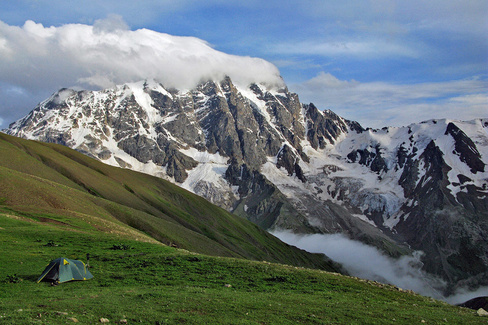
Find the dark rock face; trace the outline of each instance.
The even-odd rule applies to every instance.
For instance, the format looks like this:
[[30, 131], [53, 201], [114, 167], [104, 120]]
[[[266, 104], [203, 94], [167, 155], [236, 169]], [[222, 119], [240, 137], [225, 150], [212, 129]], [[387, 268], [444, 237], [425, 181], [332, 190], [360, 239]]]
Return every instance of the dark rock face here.
[[354, 162], [358, 161], [358, 163], [362, 165], [369, 166], [372, 171], [379, 173], [382, 171], [388, 171], [385, 161], [381, 155], [381, 149], [379, 145], [374, 148], [376, 152], [371, 152], [365, 149], [354, 150], [347, 155], [347, 157], [350, 161], [354, 163]]
[[7, 133], [32, 139], [63, 144], [110, 164], [142, 171], [166, 178], [267, 229], [286, 229], [301, 233], [343, 233], [352, 238], [380, 248], [391, 256], [399, 256], [414, 249], [423, 251], [424, 270], [445, 278], [453, 290], [458, 286], [477, 286], [488, 282], [488, 177], [486, 169], [488, 150], [488, 119], [465, 122], [440, 120], [424, 122], [401, 128], [365, 129], [356, 122], [346, 120], [330, 111], [321, 111], [312, 104], [301, 104], [297, 95], [289, 92], [287, 88], [268, 88], [261, 84], [252, 84], [246, 87], [235, 85], [228, 77], [220, 81], [206, 81], [190, 91], [168, 90], [154, 81], [129, 84], [98, 92], [63, 89], [34, 109], [29, 115], [10, 126]]
[[475, 144], [469, 137], [453, 123], [449, 123], [446, 130], [445, 134], [451, 135], [455, 141], [455, 148], [453, 153], [459, 156], [462, 161], [467, 164], [470, 168], [472, 173], [483, 172], [485, 171], [485, 163], [483, 162]]
[[[411, 246], [415, 249], [424, 251], [429, 257], [423, 259], [424, 269], [431, 273], [440, 275], [452, 284], [483, 274], [488, 275], [486, 266], [488, 245], [485, 235], [488, 229], [488, 199], [476, 200], [471, 204], [463, 201], [474, 196], [461, 192], [455, 198], [448, 189], [449, 182], [448, 173], [451, 169], [444, 160], [444, 155], [435, 142], [431, 141], [417, 161], [407, 161], [400, 183], [404, 187], [406, 197], [419, 203], [412, 207], [406, 204], [402, 206], [402, 219], [395, 228]], [[457, 175], [464, 181], [468, 181], [467, 176]], [[420, 164], [426, 170], [419, 175]], [[480, 191], [475, 195], [483, 195]]]
[[284, 145], [278, 154], [277, 158], [277, 162], [276, 166], [279, 168], [284, 167], [287, 171], [290, 176], [296, 175], [296, 177], [305, 182], [306, 180], [302, 170], [298, 162], [298, 158], [293, 151], [288, 145]]
[[282, 193], [258, 171], [249, 169], [246, 164], [239, 164], [237, 160], [233, 158], [229, 167], [226, 171], [225, 177], [231, 184], [239, 187], [239, 195], [244, 198], [237, 202], [233, 210], [236, 214], [247, 218], [251, 221], [266, 229], [270, 228], [284, 220], [293, 224], [293, 228], [306, 231], [311, 227], [305, 218], [290, 204]]
[[[339, 135], [348, 131], [348, 127], [346, 121], [342, 119], [337, 115], [329, 110], [322, 114], [312, 103], [308, 105], [303, 105], [306, 112], [308, 132], [307, 137], [314, 149], [320, 148], [323, 149], [327, 143], [334, 144]], [[362, 129], [358, 123], [353, 124], [356, 129]]]

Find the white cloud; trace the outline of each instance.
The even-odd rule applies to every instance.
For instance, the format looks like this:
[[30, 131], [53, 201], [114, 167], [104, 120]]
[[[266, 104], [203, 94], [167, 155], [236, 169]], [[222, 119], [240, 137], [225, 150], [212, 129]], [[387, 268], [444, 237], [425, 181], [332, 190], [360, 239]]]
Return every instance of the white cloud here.
[[467, 1], [451, 0], [433, 0], [429, 1], [415, 0], [410, 1], [397, 1], [397, 6], [395, 12], [395, 19], [409, 22], [409, 27], [414, 30], [435, 30], [441, 32], [449, 32], [475, 34], [482, 36], [486, 35], [486, 29], [488, 26], [487, 15], [488, 17], [488, 3], [484, 0], [471, 0]]
[[486, 34], [488, 3], [484, 0], [468, 0], [464, 1], [456, 0], [412, 0], [408, 1], [396, 0], [352, 0], [348, 1], [334, 0], [325, 1], [317, 0], [303, 2], [299, 9], [302, 15], [307, 15], [313, 18], [324, 17], [333, 24], [340, 24], [345, 27], [359, 32], [366, 26], [372, 27], [376, 26], [375, 30], [387, 33], [391, 31], [389, 26], [396, 26], [403, 30], [427, 30], [450, 31]]
[[[348, 1], [318, 1], [310, 0], [295, 6], [301, 20], [307, 22], [301, 24], [299, 28], [286, 33], [286, 38], [277, 37], [261, 48], [266, 49], [266, 55], [276, 56], [305, 57], [321, 63], [330, 63], [335, 67], [343, 71], [355, 69], [356, 79], [368, 74], [376, 79], [378, 75], [389, 74], [389, 79], [404, 80], [411, 78], [428, 80], [430, 78], [461, 78], [477, 74], [486, 74], [488, 43], [485, 32], [488, 28], [488, 2], [483, 0], [461, 1], [457, 0], [407, 1], [392, 0]], [[298, 61], [295, 69], [301, 69]], [[284, 69], [283, 74], [288, 75]]]
[[488, 287], [481, 287], [475, 290], [459, 289], [458, 289], [455, 294], [452, 295], [446, 298], [445, 300], [451, 304], [461, 304], [470, 300], [474, 298], [481, 297], [487, 297], [488, 295]]
[[221, 79], [227, 74], [237, 83], [247, 84], [253, 82], [281, 83], [278, 68], [263, 59], [230, 55], [217, 51], [204, 41], [193, 37], [177, 37], [145, 29], [130, 31], [120, 16], [111, 15], [107, 19], [95, 21], [95, 25], [69, 24], [58, 27], [45, 27], [32, 21], [27, 21], [22, 27], [10, 26], [0, 21], [0, 81], [32, 91], [43, 88], [54, 91], [61, 87], [87, 84], [96, 87], [102, 87], [149, 78], [153, 78], [170, 87], [189, 88], [206, 79]]
[[404, 256], [398, 259], [394, 259], [382, 254], [379, 250], [374, 247], [363, 244], [361, 242], [352, 240], [341, 234], [329, 234], [299, 235], [286, 231], [276, 231], [272, 233], [286, 243], [294, 245], [309, 252], [325, 254], [333, 260], [343, 265], [350, 274], [358, 277], [395, 285], [404, 289], [412, 290], [421, 294], [438, 298], [442, 298], [442, 294], [438, 290], [444, 286], [444, 283], [431, 277], [421, 270], [420, 253], [415, 256]]
[[300, 84], [289, 86], [300, 95], [301, 101], [312, 102], [321, 109], [330, 109], [347, 118], [358, 121], [366, 127], [400, 126], [433, 118], [445, 118], [465, 120], [488, 116], [488, 81], [478, 78], [440, 82], [428, 82], [413, 84], [395, 84], [383, 82], [359, 82], [355, 80], [341, 80], [329, 73], [320, 72], [317, 76]]
[[326, 72], [321, 71], [317, 76], [305, 82], [304, 85], [312, 90], [320, 91], [324, 88], [349, 88], [358, 86], [360, 83], [354, 80], [349, 81], [345, 80], [340, 80], [336, 77], [329, 73], [324, 73]]
[[120, 15], [110, 14], [112, 15], [108, 15], [106, 19], [104, 19], [96, 20], [94, 24], [93, 25], [93, 31], [96, 33], [112, 33], [118, 31], [125, 31], [129, 30], [129, 26], [127, 24]]
[[339, 41], [335, 40], [327, 41], [323, 41], [319, 39], [312, 39], [298, 42], [288, 42], [280, 43], [270, 46], [270, 52], [282, 54], [305, 55], [318, 55], [327, 57], [348, 56], [366, 58], [380, 58], [392, 56], [413, 58], [417, 58], [420, 54], [416, 48], [391, 40], [372, 39], [363, 41], [352, 40], [343, 40]]
[[445, 282], [421, 270], [422, 263], [420, 262], [421, 252], [416, 252], [410, 256], [405, 256], [395, 259], [385, 255], [376, 248], [348, 238], [341, 234], [324, 234], [302, 235], [296, 234], [283, 230], [278, 230], [271, 233], [285, 242], [310, 252], [324, 254], [333, 260], [341, 264], [352, 275], [362, 278], [395, 285], [403, 289], [411, 290], [423, 295], [441, 299], [453, 304], [463, 303], [470, 299], [488, 294], [488, 287], [481, 287], [474, 291], [459, 289], [452, 295], [445, 297], [442, 292], [446, 287]]

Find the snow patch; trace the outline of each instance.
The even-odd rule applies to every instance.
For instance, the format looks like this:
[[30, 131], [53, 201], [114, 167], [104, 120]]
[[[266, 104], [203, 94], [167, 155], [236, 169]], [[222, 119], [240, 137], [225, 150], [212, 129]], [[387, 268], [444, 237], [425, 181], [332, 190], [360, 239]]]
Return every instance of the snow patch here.
[[187, 149], [180, 149], [179, 151], [184, 154], [188, 156], [201, 163], [212, 163], [219, 164], [227, 166], [227, 161], [230, 159], [227, 157], [221, 156], [218, 152], [213, 154], [208, 152], [209, 151], [200, 151], [195, 148], [191, 147]]

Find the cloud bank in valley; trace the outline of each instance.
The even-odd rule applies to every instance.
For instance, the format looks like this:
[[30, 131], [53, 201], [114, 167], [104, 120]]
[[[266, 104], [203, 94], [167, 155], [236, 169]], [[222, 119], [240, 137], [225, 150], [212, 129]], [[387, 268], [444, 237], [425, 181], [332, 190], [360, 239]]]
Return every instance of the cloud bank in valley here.
[[386, 256], [376, 248], [351, 239], [342, 234], [319, 234], [305, 235], [297, 234], [284, 230], [275, 230], [272, 234], [287, 243], [313, 253], [322, 253], [339, 263], [352, 275], [362, 278], [395, 285], [403, 289], [411, 290], [423, 295], [447, 301], [454, 304], [461, 303], [478, 296], [488, 295], [488, 288], [480, 288], [476, 291], [460, 290], [451, 296], [445, 297], [442, 292], [445, 287], [445, 282], [421, 270], [422, 264], [420, 260], [422, 252], [416, 252], [410, 256], [406, 256], [396, 259]]
[[182, 89], [189, 89], [204, 80], [213, 79], [220, 80], [226, 75], [230, 76], [235, 83], [246, 84], [253, 82], [262, 82], [270, 84], [279, 84], [283, 82], [276, 67], [263, 59], [231, 55], [213, 49], [206, 41], [193, 37], [178, 37], [146, 29], [130, 30], [121, 17], [112, 15], [103, 20], [98, 20], [92, 25], [68, 24], [57, 27], [47, 27], [29, 20], [21, 27], [8, 25], [0, 21], [0, 81], [3, 97], [13, 97], [13, 91], [18, 99], [20, 93], [33, 94], [45, 91], [53, 92], [62, 87], [105, 88], [118, 84], [146, 79], [155, 79], [167, 86]]

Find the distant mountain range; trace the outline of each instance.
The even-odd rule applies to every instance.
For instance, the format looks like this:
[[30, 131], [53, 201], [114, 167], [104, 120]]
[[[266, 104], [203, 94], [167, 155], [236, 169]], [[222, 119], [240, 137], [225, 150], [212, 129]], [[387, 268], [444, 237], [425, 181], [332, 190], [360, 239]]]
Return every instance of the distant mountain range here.
[[246, 87], [236, 86], [229, 78], [219, 81], [207, 81], [191, 90], [167, 89], [156, 81], [148, 80], [99, 91], [80, 91], [62, 89], [40, 104], [24, 118], [10, 125], [5, 133], [25, 138], [62, 144], [111, 165], [127, 168], [164, 178], [207, 199], [212, 202], [269, 230], [287, 229], [297, 233], [340, 233], [374, 246], [395, 257], [417, 250], [423, 251], [423, 269], [444, 279], [452, 290], [459, 286], [473, 287], [488, 284], [488, 118], [470, 121], [432, 120], [403, 127], [387, 127], [380, 129], [365, 129], [359, 123], [347, 120], [330, 111], [321, 111], [312, 104], [301, 104], [297, 95], [284, 88], [279, 89], [256, 83]]

